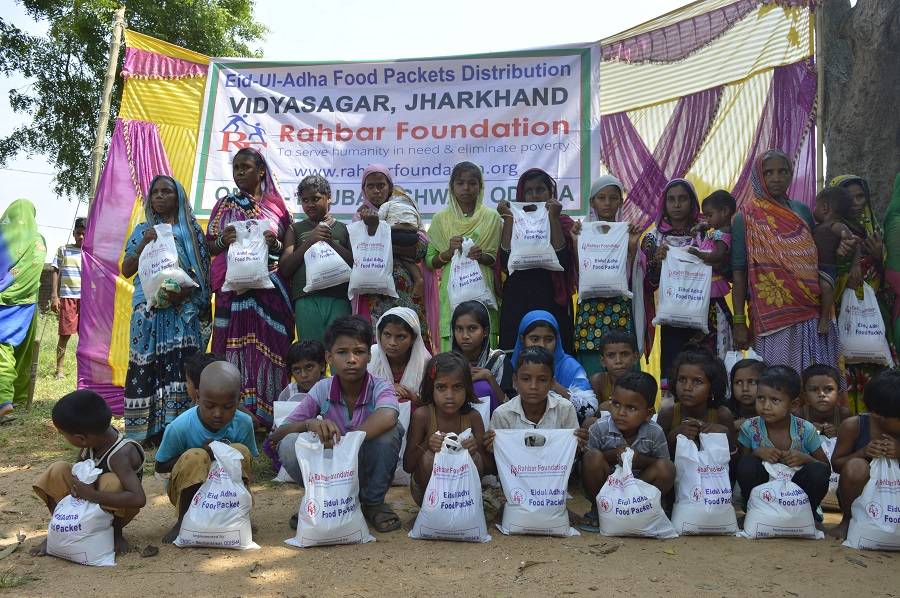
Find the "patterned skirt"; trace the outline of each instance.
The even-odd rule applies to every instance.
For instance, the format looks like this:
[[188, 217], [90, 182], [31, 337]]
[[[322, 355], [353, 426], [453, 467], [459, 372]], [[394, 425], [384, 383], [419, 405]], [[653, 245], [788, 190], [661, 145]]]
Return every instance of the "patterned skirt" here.
[[[809, 366], [815, 364], [825, 364], [839, 369], [839, 348], [837, 324], [832, 320], [828, 335], [823, 336], [818, 333], [818, 317], [792, 325], [786, 328], [755, 339], [754, 348], [768, 366], [777, 365], [785, 365], [791, 367], [800, 375]], [[846, 380], [841, 380], [842, 391], [846, 390]]]

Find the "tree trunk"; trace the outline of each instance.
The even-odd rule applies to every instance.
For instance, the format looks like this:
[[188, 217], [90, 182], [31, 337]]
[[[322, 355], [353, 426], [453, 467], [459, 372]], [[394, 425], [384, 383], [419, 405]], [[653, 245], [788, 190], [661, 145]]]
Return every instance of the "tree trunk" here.
[[900, 170], [900, 53], [900, 2], [896, 0], [860, 0], [851, 8], [849, 0], [823, 0], [818, 8], [822, 13], [822, 36], [825, 61], [824, 137], [827, 155], [827, 170], [826, 183], [835, 175], [853, 173], [869, 180], [875, 212], [880, 219], [890, 198], [894, 177]]

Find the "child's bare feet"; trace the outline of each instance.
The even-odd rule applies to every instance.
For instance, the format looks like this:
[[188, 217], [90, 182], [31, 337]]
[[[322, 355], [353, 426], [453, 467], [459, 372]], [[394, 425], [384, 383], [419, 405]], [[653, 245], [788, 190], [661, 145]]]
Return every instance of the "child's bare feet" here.
[[45, 538], [39, 545], [33, 547], [29, 550], [29, 554], [33, 556], [47, 556], [47, 539]]
[[173, 543], [177, 537], [180, 531], [181, 524], [181, 520], [178, 520], [168, 532], [162, 537], [162, 542], [168, 544]]
[[132, 547], [128, 541], [124, 537], [121, 529], [114, 527], [114, 546], [116, 555], [123, 555], [131, 551]]
[[842, 541], [845, 540], [848, 534], [849, 524], [849, 519], [842, 519], [841, 523], [836, 526], [829, 531], [828, 534], [838, 541]]

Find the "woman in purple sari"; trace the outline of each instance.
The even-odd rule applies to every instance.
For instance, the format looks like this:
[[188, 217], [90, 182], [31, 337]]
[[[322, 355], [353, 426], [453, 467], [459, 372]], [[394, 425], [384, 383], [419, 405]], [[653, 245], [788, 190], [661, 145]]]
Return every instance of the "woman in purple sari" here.
[[[289, 381], [285, 358], [294, 334], [294, 321], [286, 285], [277, 273], [277, 263], [282, 250], [284, 234], [292, 222], [292, 216], [262, 155], [254, 149], [245, 148], [237, 152], [232, 162], [234, 182], [239, 190], [219, 200], [211, 212], [206, 236], [212, 260], [211, 267], [211, 286], [215, 296], [214, 326], [212, 340], [212, 352], [225, 356], [226, 360], [238, 367], [242, 374], [242, 398], [244, 407], [255, 416], [258, 423], [267, 428], [271, 427], [273, 419], [273, 402]], [[222, 291], [227, 265], [227, 247], [237, 239], [234, 223], [251, 219], [268, 219], [272, 228], [265, 233], [269, 248], [270, 276], [275, 289], [255, 289], [240, 293]]]

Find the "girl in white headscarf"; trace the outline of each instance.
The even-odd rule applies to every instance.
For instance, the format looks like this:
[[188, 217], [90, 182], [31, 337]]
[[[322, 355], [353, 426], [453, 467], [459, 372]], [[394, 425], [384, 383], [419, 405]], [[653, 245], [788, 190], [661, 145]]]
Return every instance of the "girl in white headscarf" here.
[[424, 343], [421, 332], [421, 325], [415, 311], [405, 307], [395, 307], [385, 312], [378, 321], [376, 327], [376, 343], [372, 348], [368, 371], [373, 375], [394, 383], [397, 396], [400, 401], [412, 401], [415, 405], [419, 404], [420, 387], [425, 365], [431, 356]]

